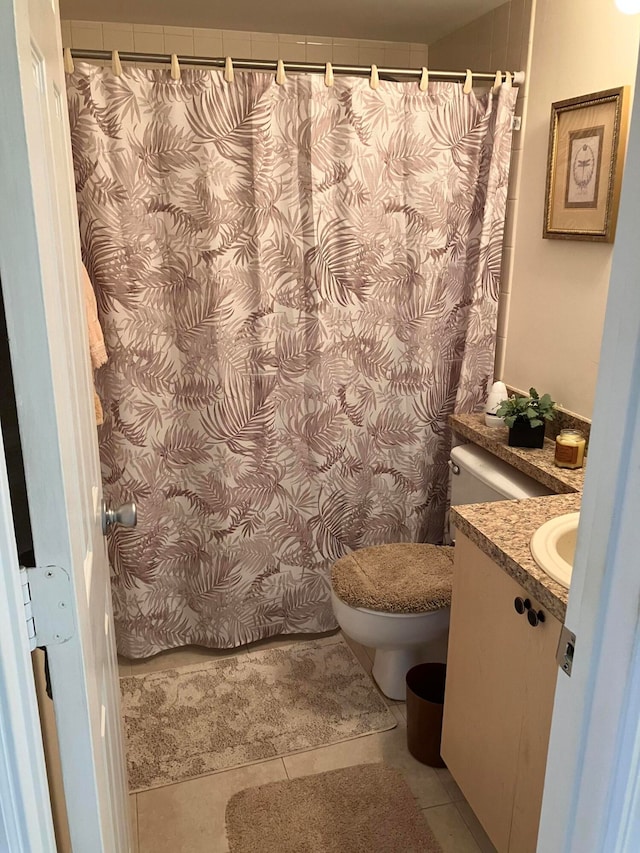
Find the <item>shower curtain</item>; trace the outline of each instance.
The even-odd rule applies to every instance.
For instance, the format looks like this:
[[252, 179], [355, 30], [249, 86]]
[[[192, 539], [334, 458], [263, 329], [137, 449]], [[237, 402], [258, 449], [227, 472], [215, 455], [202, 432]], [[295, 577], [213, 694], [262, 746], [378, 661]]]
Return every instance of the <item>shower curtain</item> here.
[[329, 567], [351, 549], [392, 541], [441, 542], [447, 505], [449, 413], [477, 408], [491, 380], [515, 89], [465, 95], [460, 84], [431, 83], [425, 93], [414, 83], [383, 82], [373, 91], [367, 79], [340, 77], [328, 88], [320, 75], [293, 75], [281, 86], [268, 73], [239, 73], [230, 85], [218, 71], [184, 70], [177, 82], [164, 70], [134, 68], [117, 77], [108, 69], [79, 65], [67, 83], [83, 256], [96, 290], [109, 358], [97, 377], [106, 418], [99, 435], [105, 494], [111, 506], [133, 499], [138, 503], [138, 528], [115, 528], [108, 537], [119, 652], [134, 659], [187, 643], [227, 648], [281, 633], [318, 632], [335, 627], [330, 602]]

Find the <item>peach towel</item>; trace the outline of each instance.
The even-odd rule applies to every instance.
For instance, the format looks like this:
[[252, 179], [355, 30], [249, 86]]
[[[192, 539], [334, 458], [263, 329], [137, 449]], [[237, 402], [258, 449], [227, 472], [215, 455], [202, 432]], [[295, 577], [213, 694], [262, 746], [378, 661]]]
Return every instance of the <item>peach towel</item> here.
[[[108, 357], [106, 351], [102, 329], [98, 318], [97, 305], [94, 290], [86, 268], [82, 264], [82, 279], [89, 343], [91, 363], [94, 370], [106, 363]], [[98, 425], [103, 423], [103, 413], [101, 403], [94, 386], [94, 404], [96, 421]]]

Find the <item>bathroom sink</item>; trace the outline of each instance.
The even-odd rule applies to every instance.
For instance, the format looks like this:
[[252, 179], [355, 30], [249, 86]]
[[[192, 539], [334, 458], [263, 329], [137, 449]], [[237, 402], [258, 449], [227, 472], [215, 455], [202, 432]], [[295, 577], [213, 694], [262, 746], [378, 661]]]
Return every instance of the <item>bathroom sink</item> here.
[[554, 580], [564, 587], [568, 589], [570, 585], [576, 544], [579, 518], [579, 512], [575, 512], [553, 518], [542, 525], [536, 530], [530, 541], [530, 549], [534, 560], [541, 569]]

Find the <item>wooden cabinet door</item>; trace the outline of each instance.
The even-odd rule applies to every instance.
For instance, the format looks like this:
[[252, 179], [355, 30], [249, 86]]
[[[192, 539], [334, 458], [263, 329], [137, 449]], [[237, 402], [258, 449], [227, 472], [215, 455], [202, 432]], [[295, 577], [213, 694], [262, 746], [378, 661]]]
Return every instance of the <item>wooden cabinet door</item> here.
[[[562, 624], [545, 610], [545, 622], [532, 627], [525, 616], [517, 613], [514, 607], [515, 597], [530, 598], [523, 588], [464, 536], [458, 534], [456, 541], [452, 606], [443, 730], [442, 755], [456, 781], [499, 853], [535, 853], [542, 800], [549, 737], [557, 675], [556, 654]], [[536, 601], [531, 599], [534, 610], [542, 609]]]
[[[556, 656], [562, 624], [545, 610], [545, 622], [533, 628], [527, 624], [528, 648], [526, 663], [527, 676], [523, 685], [523, 712], [519, 754], [518, 758], [511, 832], [509, 846], [510, 853], [535, 853], [541, 809], [551, 723], [558, 670]], [[540, 609], [536, 602], [532, 600], [534, 607]]]
[[514, 609], [514, 599], [522, 594], [521, 587], [463, 535], [456, 537], [453, 590], [443, 731], [442, 755], [456, 781], [499, 853], [508, 853], [523, 714], [528, 676], [525, 669], [531, 635], [536, 633]]

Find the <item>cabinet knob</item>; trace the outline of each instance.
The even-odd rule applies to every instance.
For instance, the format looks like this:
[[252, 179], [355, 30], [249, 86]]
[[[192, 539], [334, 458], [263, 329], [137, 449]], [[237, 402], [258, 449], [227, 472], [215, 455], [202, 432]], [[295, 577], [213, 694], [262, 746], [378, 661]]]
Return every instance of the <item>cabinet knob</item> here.
[[525, 611], [530, 611], [531, 607], [531, 602], [528, 598], [524, 599], [520, 597], [516, 597], [514, 601], [514, 607], [517, 613], [521, 615], [525, 613]]
[[529, 623], [532, 627], [536, 627], [540, 623], [544, 623], [545, 619], [545, 613], [541, 610], [536, 611], [532, 609], [529, 609], [527, 616]]

